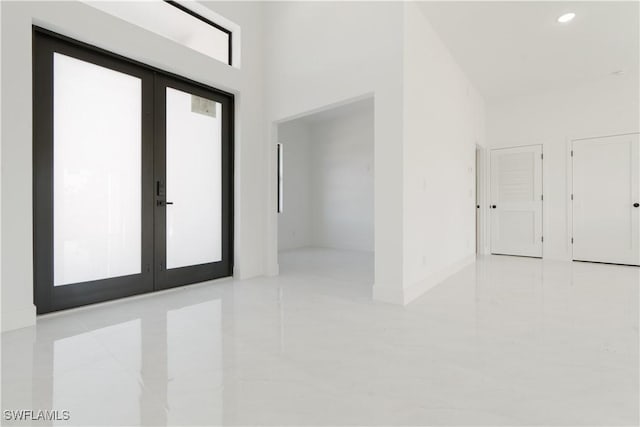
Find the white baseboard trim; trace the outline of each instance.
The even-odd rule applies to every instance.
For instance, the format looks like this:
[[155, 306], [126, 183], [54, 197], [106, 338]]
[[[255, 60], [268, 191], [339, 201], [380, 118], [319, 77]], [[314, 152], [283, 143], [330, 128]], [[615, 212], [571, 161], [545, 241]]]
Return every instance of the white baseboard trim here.
[[390, 286], [386, 285], [374, 284], [373, 289], [373, 299], [377, 301], [393, 304], [404, 305], [403, 289], [399, 286]]
[[279, 274], [279, 263], [269, 263], [267, 270], [264, 274], [268, 277], [278, 276]]
[[436, 286], [449, 277], [475, 262], [476, 256], [475, 254], [471, 254], [448, 267], [430, 275], [426, 278], [404, 289], [404, 304], [408, 304], [422, 295], [429, 290]]
[[406, 288], [398, 286], [373, 285], [373, 299], [379, 301], [393, 304], [406, 305], [419, 297], [452, 275], [458, 272], [464, 268], [474, 263], [476, 258], [475, 254], [471, 254], [448, 267], [436, 273], [432, 274], [426, 278]]
[[29, 307], [18, 309], [2, 310], [2, 325], [1, 330], [4, 332], [35, 325], [36, 321], [36, 308], [34, 304]]

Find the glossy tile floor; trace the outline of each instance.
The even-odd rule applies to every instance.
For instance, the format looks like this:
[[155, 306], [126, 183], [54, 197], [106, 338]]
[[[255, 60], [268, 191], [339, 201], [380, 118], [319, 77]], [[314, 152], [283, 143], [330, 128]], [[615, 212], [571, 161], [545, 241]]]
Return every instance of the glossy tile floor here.
[[281, 276], [237, 282], [207, 283], [141, 298], [125, 300], [38, 319], [37, 326], [2, 335], [2, 409], [69, 409], [71, 420], [59, 425], [204, 425], [217, 424], [276, 425], [639, 425], [638, 302], [640, 283], [640, 268], [504, 257], [483, 257], [405, 308], [371, 301], [372, 255], [321, 250], [306, 250], [281, 254]]

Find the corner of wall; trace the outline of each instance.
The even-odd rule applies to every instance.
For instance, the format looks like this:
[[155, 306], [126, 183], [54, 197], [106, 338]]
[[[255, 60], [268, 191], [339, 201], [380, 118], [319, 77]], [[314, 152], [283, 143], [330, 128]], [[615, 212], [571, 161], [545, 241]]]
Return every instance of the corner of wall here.
[[[402, 295], [392, 297], [407, 304], [475, 261], [475, 252], [469, 245], [476, 239], [469, 234], [475, 232], [475, 210], [466, 210], [470, 206], [476, 207], [471, 197], [475, 185], [471, 170], [476, 144], [485, 145], [485, 101], [466, 75], [434, 28], [420, 5], [412, 2], [405, 5], [403, 11], [403, 145], [403, 282]], [[440, 207], [448, 214], [436, 213], [432, 204], [436, 200], [448, 200], [447, 205]], [[445, 188], [442, 180], [450, 180], [451, 188]], [[452, 133], [451, 125], [458, 126]]]
[[430, 275], [423, 279], [404, 288], [379, 284], [373, 285], [373, 299], [377, 301], [399, 305], [406, 305], [414, 301], [452, 276], [474, 263], [476, 258], [476, 254], [471, 254], [461, 259], [457, 262], [444, 269]]
[[475, 262], [476, 257], [474, 253], [463, 258], [451, 265], [435, 273], [434, 273], [404, 289], [404, 304], [408, 304], [421, 296], [425, 293], [438, 285], [452, 276]]
[[28, 307], [20, 309], [16, 309], [2, 310], [2, 324], [1, 331], [4, 332], [35, 325], [36, 321], [36, 308], [34, 304]]
[[404, 305], [405, 303], [404, 293], [402, 288], [398, 286], [393, 286], [376, 283], [373, 287], [373, 299], [381, 302], [399, 305]]

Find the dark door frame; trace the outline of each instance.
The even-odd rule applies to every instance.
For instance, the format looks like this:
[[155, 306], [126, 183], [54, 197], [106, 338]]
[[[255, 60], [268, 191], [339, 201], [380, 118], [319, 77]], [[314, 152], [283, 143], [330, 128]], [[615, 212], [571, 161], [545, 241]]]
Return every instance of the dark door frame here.
[[[231, 275], [233, 271], [233, 153], [234, 95], [146, 65], [33, 25], [33, 215], [34, 303], [39, 314], [75, 307]], [[142, 83], [142, 125], [141, 240], [141, 273], [68, 285], [53, 286], [53, 52], [59, 53], [140, 78]], [[159, 81], [169, 81], [191, 92], [197, 92], [221, 102], [225, 111], [222, 133], [222, 249], [223, 260], [215, 265], [206, 264], [163, 272], [159, 265], [164, 265], [164, 240], [159, 241], [159, 234], [164, 235], [164, 231], [158, 227], [155, 184], [165, 171], [157, 159], [159, 131], [157, 85]]]

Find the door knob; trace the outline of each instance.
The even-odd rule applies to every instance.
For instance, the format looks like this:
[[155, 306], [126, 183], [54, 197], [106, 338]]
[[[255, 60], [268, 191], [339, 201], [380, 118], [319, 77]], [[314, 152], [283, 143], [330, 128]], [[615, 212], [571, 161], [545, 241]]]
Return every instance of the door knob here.
[[497, 206], [495, 205], [490, 206], [493, 208], [491, 209], [496, 209]]
[[637, 202], [632, 205], [636, 208], [640, 207], [640, 203], [637, 203]]

